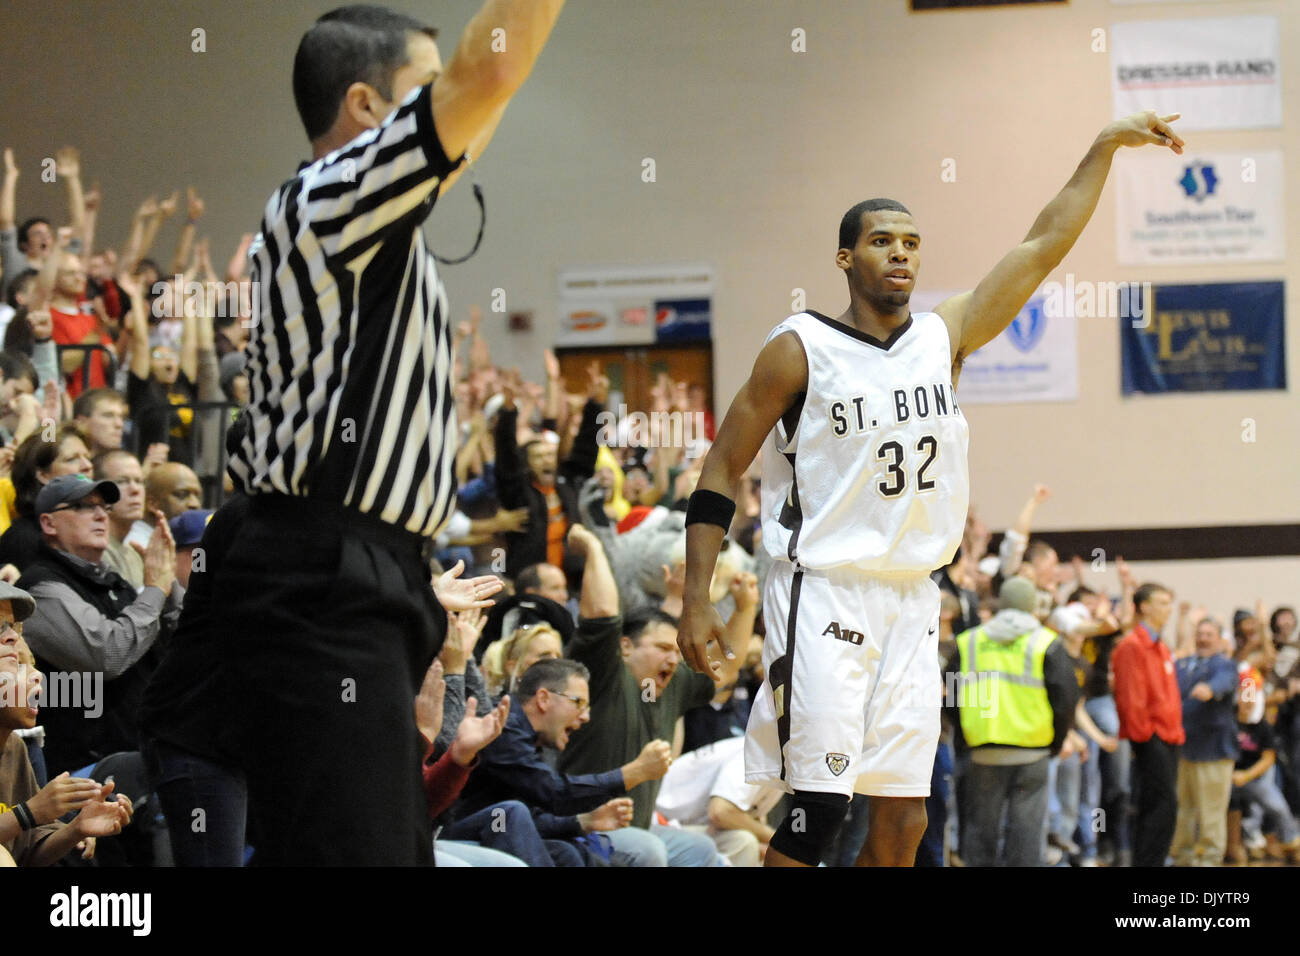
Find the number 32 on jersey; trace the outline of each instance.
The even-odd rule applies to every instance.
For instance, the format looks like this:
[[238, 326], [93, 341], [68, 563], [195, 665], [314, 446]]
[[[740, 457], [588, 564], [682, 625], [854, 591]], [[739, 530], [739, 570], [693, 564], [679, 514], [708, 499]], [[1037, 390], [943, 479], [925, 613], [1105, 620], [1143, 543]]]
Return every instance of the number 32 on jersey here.
[[[876, 458], [885, 462], [885, 473], [883, 478], [875, 483], [876, 490], [884, 497], [891, 498], [901, 495], [907, 488], [908, 474], [904, 467], [909, 464], [902, 442], [895, 440], [890, 440], [882, 443], [876, 450]], [[933, 490], [936, 481], [927, 477], [927, 471], [933, 463], [938, 453], [939, 441], [934, 435], [927, 434], [920, 437], [915, 444], [914, 450], [916, 454], [912, 461], [921, 461], [915, 470], [914, 489], [917, 493]]]

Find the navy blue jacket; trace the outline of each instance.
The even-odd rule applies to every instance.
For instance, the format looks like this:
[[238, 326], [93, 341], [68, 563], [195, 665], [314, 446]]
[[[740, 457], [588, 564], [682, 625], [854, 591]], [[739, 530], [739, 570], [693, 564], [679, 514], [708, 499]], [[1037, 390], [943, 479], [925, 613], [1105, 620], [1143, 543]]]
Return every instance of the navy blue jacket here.
[[[1191, 656], [1175, 661], [1177, 681], [1182, 699], [1182, 719], [1186, 738], [1181, 754], [1183, 759], [1200, 762], [1235, 758], [1237, 753], [1235, 691], [1238, 684], [1237, 665], [1225, 656], [1217, 654], [1210, 657]], [[1191, 689], [1199, 683], [1207, 683], [1216, 695], [1211, 701], [1203, 702], [1189, 696]]]
[[[597, 774], [569, 775], [559, 773], [545, 761], [540, 741], [523, 709], [522, 701], [514, 699], [503, 734], [478, 754], [478, 761], [463, 791], [455, 815], [462, 817], [506, 800], [519, 800], [531, 808], [537, 820], [553, 816], [567, 817], [593, 810], [609, 800], [626, 793], [621, 768]], [[551, 825], [543, 836], [557, 835]], [[560, 829], [559, 821], [548, 820]]]

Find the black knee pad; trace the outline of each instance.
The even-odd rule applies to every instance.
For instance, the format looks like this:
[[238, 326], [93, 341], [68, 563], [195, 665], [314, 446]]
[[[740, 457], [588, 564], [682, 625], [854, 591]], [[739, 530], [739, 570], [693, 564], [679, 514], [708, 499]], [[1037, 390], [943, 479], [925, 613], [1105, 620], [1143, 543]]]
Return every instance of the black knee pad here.
[[849, 798], [841, 794], [795, 790], [792, 809], [770, 840], [770, 847], [798, 862], [816, 867], [821, 861], [822, 855], [834, 839], [847, 811]]

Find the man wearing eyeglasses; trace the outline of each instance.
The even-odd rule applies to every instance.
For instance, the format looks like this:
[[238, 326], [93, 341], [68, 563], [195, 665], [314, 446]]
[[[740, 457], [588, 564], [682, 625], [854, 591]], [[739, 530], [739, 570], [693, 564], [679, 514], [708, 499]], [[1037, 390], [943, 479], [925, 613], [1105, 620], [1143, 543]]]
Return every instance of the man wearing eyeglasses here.
[[506, 726], [501, 735], [480, 752], [479, 763], [463, 791], [456, 811], [460, 819], [442, 832], [443, 839], [479, 839], [484, 824], [491, 825], [489, 808], [511, 800], [519, 800], [531, 808], [539, 834], [547, 840], [572, 840], [594, 831], [609, 833], [614, 843], [615, 862], [637, 865], [655, 854], [642, 844], [657, 839], [644, 830], [622, 832], [633, 820], [633, 803], [625, 794], [646, 781], [662, 779], [670, 763], [671, 747], [663, 740], [650, 741], [630, 762], [601, 773], [570, 775], [554, 771], [543, 755], [544, 746], [563, 752], [572, 733], [590, 721], [589, 671], [582, 663], [563, 659], [541, 659], [519, 676]]
[[146, 489], [142, 466], [138, 458], [127, 449], [117, 448], [98, 454], [93, 461], [93, 478], [98, 481], [111, 481], [119, 487], [120, 499], [109, 509], [109, 545], [104, 554], [104, 563], [127, 579], [137, 590], [143, 587], [143, 562], [138, 552], [125, 542], [136, 523], [142, 522], [146, 513]]
[[141, 694], [157, 661], [159, 636], [172, 631], [179, 616], [184, 591], [175, 580], [175, 547], [165, 520], [161, 519], [147, 549], [142, 549], [144, 587], [139, 591], [102, 562], [109, 543], [109, 508], [120, 499], [118, 485], [77, 474], [52, 479], [39, 493], [34, 506], [43, 537], [37, 559], [26, 567], [19, 585], [37, 599], [37, 610], [26, 623], [25, 636], [43, 672], [93, 676], [89, 686], [103, 687], [102, 699], [87, 707], [49, 707], [42, 713], [46, 736], [45, 756], [51, 776], [85, 767], [112, 752], [138, 750], [138, 716]]

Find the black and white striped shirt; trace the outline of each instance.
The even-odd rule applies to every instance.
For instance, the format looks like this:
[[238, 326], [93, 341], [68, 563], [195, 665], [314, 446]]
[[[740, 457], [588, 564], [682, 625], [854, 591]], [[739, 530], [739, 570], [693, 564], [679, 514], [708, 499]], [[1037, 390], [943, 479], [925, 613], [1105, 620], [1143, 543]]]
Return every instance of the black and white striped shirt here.
[[253, 308], [247, 368], [251, 388], [250, 431], [229, 465], [234, 481], [250, 494], [276, 492], [338, 503], [423, 536], [434, 535], [451, 514], [455, 494], [454, 465], [458, 436], [451, 382], [452, 346], [446, 294], [421, 231], [444, 178], [460, 164], [448, 159], [434, 129], [430, 85], [414, 91], [382, 125], [302, 169], [270, 198], [252, 249]]

